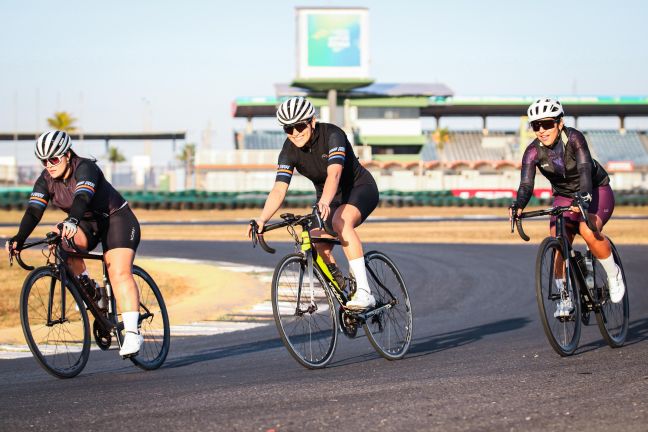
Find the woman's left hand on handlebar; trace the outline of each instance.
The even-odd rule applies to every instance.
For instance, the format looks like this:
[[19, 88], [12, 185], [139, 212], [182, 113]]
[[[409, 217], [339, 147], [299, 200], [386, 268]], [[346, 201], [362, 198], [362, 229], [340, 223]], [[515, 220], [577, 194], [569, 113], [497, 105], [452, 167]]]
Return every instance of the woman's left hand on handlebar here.
[[330, 213], [330, 209], [329, 204], [328, 204], [321, 201], [317, 203], [317, 205], [320, 215], [323, 221], [326, 221]]
[[62, 225], [62, 229], [61, 234], [63, 238], [73, 239], [78, 229], [78, 221], [73, 218], [67, 218]]

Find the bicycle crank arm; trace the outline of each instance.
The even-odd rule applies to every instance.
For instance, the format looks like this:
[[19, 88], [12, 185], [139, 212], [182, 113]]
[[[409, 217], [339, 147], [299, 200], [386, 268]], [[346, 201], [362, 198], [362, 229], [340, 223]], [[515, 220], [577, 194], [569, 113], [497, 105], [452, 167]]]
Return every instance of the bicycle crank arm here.
[[365, 321], [375, 315], [381, 312], [381, 311], [389, 309], [393, 307], [393, 304], [389, 303], [366, 312], [355, 314], [354, 315], [359, 318]]

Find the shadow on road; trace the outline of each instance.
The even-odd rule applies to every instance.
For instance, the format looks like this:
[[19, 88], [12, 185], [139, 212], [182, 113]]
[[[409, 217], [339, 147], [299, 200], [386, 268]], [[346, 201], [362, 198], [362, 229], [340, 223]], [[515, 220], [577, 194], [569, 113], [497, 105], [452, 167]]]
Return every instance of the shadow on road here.
[[[648, 340], [648, 319], [640, 319], [642, 320], [632, 321], [629, 323], [628, 334], [624, 346], [629, 346], [643, 341]], [[608, 346], [606, 342], [602, 339], [599, 339], [578, 347], [576, 355], [582, 354]], [[596, 327], [596, 321], [592, 321], [589, 325]]]
[[[163, 367], [170, 368], [182, 367], [196, 363], [252, 353], [283, 347], [284, 345], [279, 337], [274, 339], [218, 348], [214, 348], [183, 357], [168, 360]], [[298, 345], [303, 340], [309, 339], [310, 340], [325, 339], [330, 336], [330, 332], [322, 331], [313, 334], [300, 336], [292, 339], [294, 343]]]
[[177, 358], [168, 359], [162, 367], [165, 368], [173, 368], [182, 367], [202, 362], [251, 353], [282, 347], [284, 346], [280, 338], [263, 341], [259, 341], [236, 345], [210, 349]]
[[531, 320], [527, 318], [512, 318], [491, 323], [450, 332], [435, 335], [423, 338], [414, 339], [411, 346], [407, 357], [416, 357], [430, 354], [465, 345], [479, 340], [486, 336], [494, 334], [512, 331], [520, 329], [529, 324]]

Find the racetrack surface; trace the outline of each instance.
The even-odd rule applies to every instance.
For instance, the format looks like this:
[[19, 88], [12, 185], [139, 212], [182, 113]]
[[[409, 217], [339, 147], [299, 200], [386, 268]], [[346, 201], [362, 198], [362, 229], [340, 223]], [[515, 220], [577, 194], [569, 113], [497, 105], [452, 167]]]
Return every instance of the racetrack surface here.
[[[561, 358], [549, 347], [539, 322], [534, 291], [534, 264], [538, 245], [383, 244], [365, 244], [365, 250], [379, 249], [391, 256], [404, 274], [414, 309], [414, 339], [407, 357], [392, 363], [377, 356], [364, 336], [351, 340], [341, 336], [332, 364], [324, 370], [308, 371], [296, 363], [282, 346], [274, 325], [215, 336], [173, 338], [170, 355], [162, 369], [147, 373], [118, 358], [116, 351], [92, 352], [86, 369], [76, 379], [60, 380], [50, 377], [30, 358], [0, 361], [1, 394], [0, 429], [5, 430], [173, 430], [279, 430], [354, 430], [368, 428], [384, 430], [603, 430], [645, 431], [648, 420], [648, 282], [645, 270], [648, 246], [619, 246], [629, 284], [631, 308], [630, 334], [625, 348], [613, 350], [605, 345], [595, 325], [584, 328], [579, 350], [573, 357]], [[271, 266], [290, 250], [287, 244], [280, 244], [277, 255], [269, 255], [243, 242], [218, 242], [144, 241], [137, 252], [142, 255], [205, 259]]]

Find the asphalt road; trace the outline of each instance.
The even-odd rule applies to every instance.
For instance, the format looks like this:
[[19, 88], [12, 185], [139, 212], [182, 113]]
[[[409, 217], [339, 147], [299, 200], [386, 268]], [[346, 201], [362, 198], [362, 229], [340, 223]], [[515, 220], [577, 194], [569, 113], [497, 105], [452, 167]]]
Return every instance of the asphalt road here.
[[[539, 322], [533, 284], [536, 245], [383, 244], [366, 246], [367, 250], [378, 247], [393, 258], [405, 276], [414, 309], [414, 338], [407, 357], [392, 363], [377, 356], [364, 336], [350, 340], [342, 336], [332, 364], [324, 370], [310, 371], [297, 364], [282, 346], [274, 325], [216, 336], [173, 338], [170, 355], [162, 369], [146, 373], [111, 352], [93, 351], [85, 371], [72, 380], [57, 380], [43, 372], [33, 359], [0, 360], [0, 430], [156, 430], [299, 431], [376, 429], [381, 430], [436, 430], [525, 431], [532, 430], [644, 431], [648, 430], [648, 277], [645, 272], [648, 246], [620, 246], [628, 280], [631, 305], [630, 335], [624, 348], [612, 350], [605, 345], [595, 325], [583, 328], [580, 348], [573, 357], [561, 358], [549, 347]], [[268, 255], [246, 243], [145, 241], [139, 253], [150, 256], [170, 256], [256, 264], [271, 267], [282, 255]]]

